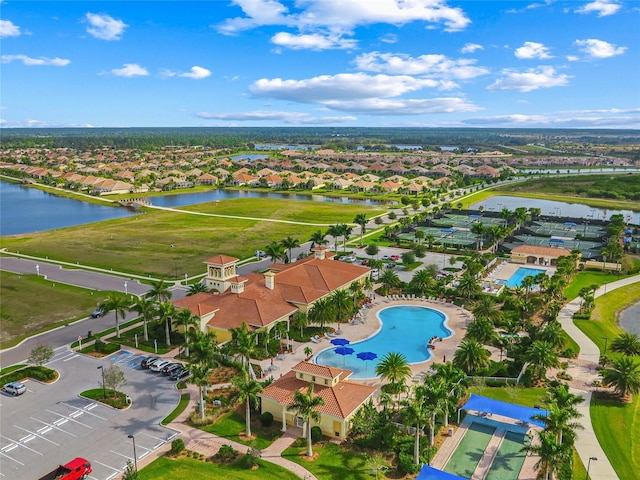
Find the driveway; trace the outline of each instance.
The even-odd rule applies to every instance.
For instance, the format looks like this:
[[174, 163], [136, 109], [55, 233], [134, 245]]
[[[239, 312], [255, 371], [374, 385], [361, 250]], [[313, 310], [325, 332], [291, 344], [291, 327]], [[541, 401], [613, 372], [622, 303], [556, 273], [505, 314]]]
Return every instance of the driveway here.
[[[143, 357], [127, 352], [120, 352], [104, 359], [95, 359], [60, 348], [48, 366], [59, 371], [60, 377], [56, 383], [48, 385], [31, 380], [26, 382], [27, 392], [19, 398], [0, 393], [0, 421], [2, 425], [0, 436], [0, 457], [2, 465], [2, 477], [25, 480], [37, 478], [54, 469], [58, 464], [65, 463], [76, 457], [84, 457], [92, 463], [93, 472], [88, 478], [96, 480], [107, 480], [119, 476], [129, 459], [133, 460], [133, 442], [127, 435], [134, 435], [137, 459], [142, 459], [175, 437], [177, 432], [159, 424], [175, 407], [179, 400], [179, 393], [168, 377], [139, 368], [139, 362]], [[132, 406], [126, 410], [117, 410], [77, 395], [84, 390], [101, 387], [101, 372], [97, 366], [108, 367], [115, 363], [124, 371], [127, 384], [119, 389], [131, 396]]]

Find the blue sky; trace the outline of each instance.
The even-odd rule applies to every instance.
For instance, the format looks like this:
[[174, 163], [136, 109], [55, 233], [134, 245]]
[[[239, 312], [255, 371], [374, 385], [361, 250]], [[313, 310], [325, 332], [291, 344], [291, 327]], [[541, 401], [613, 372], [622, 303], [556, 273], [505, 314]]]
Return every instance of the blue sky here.
[[640, 2], [618, 0], [568, 1], [338, 0], [90, 1], [46, 1], [0, 0], [1, 75], [0, 125], [4, 127], [85, 127], [282, 126], [640, 128]]

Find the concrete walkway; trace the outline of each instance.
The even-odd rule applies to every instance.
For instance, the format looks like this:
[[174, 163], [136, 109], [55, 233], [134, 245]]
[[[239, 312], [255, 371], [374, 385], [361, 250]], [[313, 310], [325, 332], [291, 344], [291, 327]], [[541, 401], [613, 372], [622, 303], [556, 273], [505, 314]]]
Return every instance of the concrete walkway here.
[[[589, 408], [593, 389], [593, 382], [600, 379], [597, 368], [600, 357], [600, 349], [573, 323], [573, 314], [579, 310], [582, 299], [578, 297], [565, 305], [558, 315], [558, 319], [565, 331], [581, 348], [576, 362], [571, 362], [567, 371], [573, 379], [570, 384], [572, 393], [582, 396], [585, 400], [576, 408], [582, 416], [578, 421], [584, 429], [577, 432], [578, 438], [576, 449], [585, 466], [589, 463], [589, 459], [595, 457], [598, 461], [591, 461], [589, 473], [592, 479], [605, 480], [618, 480], [618, 477], [600, 445], [595, 434], [591, 420]], [[595, 295], [596, 299], [614, 290], [625, 286], [640, 282], [640, 274], [604, 285], [596, 290]]]

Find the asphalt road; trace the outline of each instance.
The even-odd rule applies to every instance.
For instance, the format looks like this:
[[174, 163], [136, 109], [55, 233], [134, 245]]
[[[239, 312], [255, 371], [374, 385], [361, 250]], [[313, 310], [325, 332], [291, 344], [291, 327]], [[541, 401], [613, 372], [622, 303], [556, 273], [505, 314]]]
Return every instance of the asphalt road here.
[[[2, 427], [0, 434], [0, 476], [17, 480], [34, 480], [52, 470], [59, 464], [68, 462], [76, 457], [86, 458], [92, 463], [93, 472], [88, 478], [95, 480], [105, 480], [117, 477], [125, 467], [128, 459], [133, 460], [133, 442], [127, 435], [134, 435], [138, 461], [175, 437], [177, 432], [159, 424], [175, 407], [179, 400], [179, 393], [168, 377], [139, 368], [140, 356], [121, 351], [108, 358], [99, 359], [77, 354], [65, 348], [58, 350], [54, 358], [47, 366], [60, 372], [60, 378], [56, 383], [47, 385], [32, 380], [25, 382], [28, 389], [24, 396], [14, 397], [0, 392], [0, 420]], [[97, 366], [108, 367], [115, 363], [124, 372], [127, 384], [119, 389], [132, 397], [131, 407], [126, 410], [118, 410], [78, 396], [84, 390], [101, 387], [101, 372]]]

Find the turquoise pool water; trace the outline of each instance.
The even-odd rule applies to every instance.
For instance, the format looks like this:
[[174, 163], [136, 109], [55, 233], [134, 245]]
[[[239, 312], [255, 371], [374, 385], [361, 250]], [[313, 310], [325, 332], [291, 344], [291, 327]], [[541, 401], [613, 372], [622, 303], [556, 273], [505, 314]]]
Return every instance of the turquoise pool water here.
[[[328, 348], [317, 355], [314, 361], [319, 364], [328, 365], [348, 369], [353, 371], [351, 378], [358, 379], [375, 377], [375, 369], [378, 362], [389, 352], [396, 352], [404, 354], [409, 363], [417, 363], [425, 361], [432, 357], [431, 351], [438, 355], [437, 342], [435, 351], [427, 348], [427, 341], [435, 335], [445, 339], [453, 333], [445, 326], [447, 318], [442, 312], [426, 307], [404, 305], [385, 308], [377, 314], [383, 327], [373, 336], [362, 341], [347, 345], [354, 350], [353, 354], [343, 356], [335, 353], [335, 347]], [[362, 352], [372, 352], [378, 355], [377, 359], [366, 361], [359, 359], [356, 355]]]
[[520, 286], [524, 278], [528, 276], [535, 276], [541, 273], [546, 273], [546, 270], [532, 268], [526, 267], [519, 267], [509, 279], [505, 282], [498, 282], [504, 284], [508, 287], [516, 287]]

